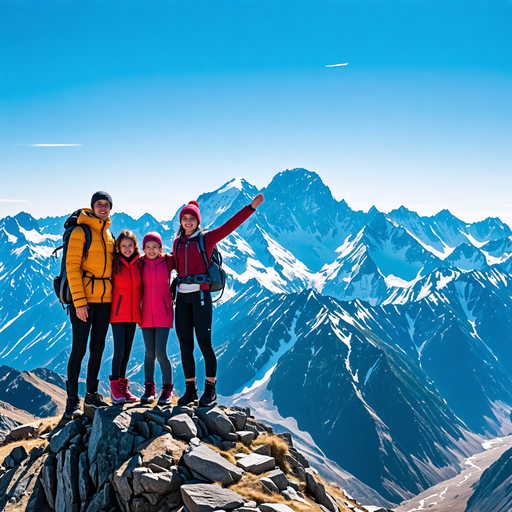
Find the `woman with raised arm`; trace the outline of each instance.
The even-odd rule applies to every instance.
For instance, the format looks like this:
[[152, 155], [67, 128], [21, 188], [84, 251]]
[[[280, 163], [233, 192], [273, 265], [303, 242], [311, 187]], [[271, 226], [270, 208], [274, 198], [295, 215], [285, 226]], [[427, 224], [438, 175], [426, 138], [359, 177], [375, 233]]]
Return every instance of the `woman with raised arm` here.
[[201, 215], [197, 201], [191, 201], [179, 212], [180, 227], [173, 245], [173, 255], [178, 275], [178, 281], [176, 307], [176, 333], [180, 344], [181, 356], [186, 382], [186, 392], [178, 401], [178, 405], [186, 405], [198, 399], [196, 383], [195, 363], [193, 354], [194, 348], [194, 331], [205, 362], [206, 376], [204, 392], [199, 401], [199, 406], [211, 406], [217, 404], [216, 383], [217, 360], [212, 346], [211, 331], [213, 310], [210, 285], [203, 281], [208, 270], [199, 245], [199, 236], [203, 236], [204, 248], [209, 262], [216, 244], [235, 230], [254, 213], [256, 209], [264, 200], [263, 194], [258, 194], [252, 201], [221, 226], [205, 233], [200, 229]]

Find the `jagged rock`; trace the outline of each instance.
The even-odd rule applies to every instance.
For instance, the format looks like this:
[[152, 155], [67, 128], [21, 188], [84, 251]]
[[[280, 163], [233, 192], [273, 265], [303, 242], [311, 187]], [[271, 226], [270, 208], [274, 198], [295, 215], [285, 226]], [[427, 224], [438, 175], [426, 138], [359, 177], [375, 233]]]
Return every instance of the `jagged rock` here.
[[222, 441], [221, 444], [221, 449], [225, 451], [230, 450], [228, 449], [236, 448], [236, 445], [237, 443], [230, 441]]
[[288, 486], [288, 480], [286, 476], [281, 469], [274, 469], [268, 473], [267, 478], [268, 478], [273, 481], [280, 491], [286, 490]]
[[264, 503], [259, 505], [259, 509], [263, 512], [293, 512], [293, 509], [291, 508], [287, 505], [279, 503]]
[[260, 482], [263, 488], [263, 490], [269, 494], [275, 493], [279, 494], [279, 489], [274, 482], [270, 479], [266, 477], [261, 477]]
[[181, 487], [181, 495], [186, 506], [189, 512], [210, 512], [222, 510], [233, 510], [244, 505], [244, 499], [239, 494], [231, 490], [223, 488], [218, 485], [212, 484], [186, 484]]
[[88, 454], [91, 476], [96, 475], [96, 479], [92, 479], [99, 490], [114, 470], [114, 469], [128, 459], [132, 454], [135, 436], [128, 431], [132, 421], [132, 417], [124, 411], [120, 413], [115, 407], [98, 408], [94, 418], [90, 436]]
[[78, 469], [78, 486], [80, 498], [84, 503], [89, 495], [90, 486], [89, 477], [89, 465], [88, 461], [87, 452], [83, 451], [79, 456]]
[[198, 432], [197, 428], [192, 418], [186, 414], [182, 413], [171, 418], [166, 422], [169, 427], [171, 427], [173, 434], [177, 437], [181, 437], [188, 441], [193, 438], [197, 436]]
[[256, 426], [250, 424], [246, 424], [245, 429], [245, 430], [253, 432], [256, 438], [260, 435], [260, 431], [258, 430]]
[[143, 490], [141, 483], [141, 479], [142, 475], [147, 473], [151, 473], [151, 470], [148, 468], [142, 467], [138, 467], [134, 469], [132, 473], [133, 477], [133, 482], [132, 482], [134, 494], [137, 496], [142, 494]]
[[150, 434], [151, 438], [155, 438], [159, 436], [164, 432], [163, 427], [163, 426], [156, 423], [152, 421], [149, 422]]
[[168, 471], [168, 470], [157, 465], [153, 463], [149, 463], [151, 464], [148, 464], [148, 469], [149, 469], [154, 473], [160, 473]]
[[248, 430], [252, 430], [248, 427], [251, 425], [255, 427], [256, 427], [259, 432], [266, 432], [270, 434], [274, 433], [273, 427], [270, 426], [258, 421], [251, 417], [247, 417], [247, 423], [245, 429]]
[[65, 451], [60, 451], [57, 455], [57, 467], [56, 471], [57, 477], [57, 489], [55, 497], [55, 508], [56, 512], [65, 512], [66, 505], [65, 501], [65, 497], [63, 479], [63, 468], [65, 457]]
[[194, 410], [191, 408], [187, 406], [174, 406], [172, 410], [171, 417], [184, 413], [188, 415], [192, 418], [194, 414]]
[[255, 436], [253, 432], [249, 431], [237, 431], [236, 433], [238, 437], [239, 441], [241, 441], [244, 445], [249, 446], [255, 438]]
[[233, 424], [236, 431], [241, 431], [245, 430], [247, 419], [247, 415], [240, 411], [230, 409], [226, 411], [226, 414]]
[[46, 448], [42, 446], [34, 446], [30, 451], [28, 455], [29, 457], [29, 462], [32, 462], [38, 458], [44, 453], [45, 453]]
[[3, 464], [6, 467], [4, 468], [10, 469], [14, 468], [16, 466], [15, 462], [13, 458], [9, 456], [8, 456], [4, 459]]
[[237, 465], [246, 471], [258, 475], [275, 468], [275, 458], [253, 453], [237, 461]]
[[32, 437], [36, 435], [38, 431], [37, 425], [31, 424], [25, 424], [17, 427], [11, 430], [6, 438], [10, 440], [15, 440], [20, 439], [26, 437]]
[[292, 479], [288, 479], [288, 486], [292, 487], [296, 492], [300, 491], [300, 483], [297, 481]]
[[313, 478], [314, 472], [310, 467], [304, 471], [306, 471], [306, 483], [308, 492], [310, 493], [318, 504], [322, 505], [326, 508], [331, 512], [338, 512], [338, 508], [334, 499], [327, 493], [323, 484]]
[[183, 481], [176, 468], [172, 469], [174, 470], [161, 473], [145, 473], [140, 476], [140, 483], [145, 493], [155, 493], [159, 495], [166, 495], [179, 489], [183, 482]]
[[121, 497], [125, 503], [128, 503], [132, 494], [132, 489], [129, 480], [132, 476], [133, 470], [142, 463], [142, 458], [139, 453], [130, 459], [124, 462], [118, 469], [114, 471], [111, 481], [114, 489]]
[[181, 459], [184, 452], [187, 448], [187, 444], [182, 441], [175, 439], [169, 434], [163, 434], [163, 435], [144, 443], [138, 447], [136, 451], [141, 454], [143, 460], [143, 464], [147, 466], [148, 464], [152, 463], [167, 469], [174, 465], [177, 465]]
[[212, 482], [219, 482], [223, 485], [228, 485], [239, 480], [243, 476], [243, 471], [229, 462], [216, 452], [207, 447], [206, 445], [201, 444], [198, 446], [190, 446], [188, 450], [183, 454], [183, 459], [188, 468], [198, 473]]
[[87, 512], [97, 512], [103, 510], [110, 510], [116, 503], [115, 494], [111, 484], [107, 482], [101, 490], [97, 493], [93, 497], [87, 508]]
[[147, 440], [150, 439], [150, 433], [149, 428], [146, 422], [144, 421], [137, 421], [136, 424], [136, 428], [139, 434]]
[[68, 446], [71, 439], [81, 432], [82, 428], [82, 424], [80, 420], [72, 421], [66, 425], [59, 431], [53, 434], [50, 443], [50, 450], [55, 453], [57, 453]]
[[253, 450], [253, 454], [254, 453], [267, 456], [271, 456], [271, 448], [269, 444], [264, 444]]
[[146, 498], [135, 498], [132, 503], [131, 510], [133, 512], [153, 512], [153, 507]]
[[172, 434], [173, 433], [171, 427], [167, 426], [169, 425], [165, 425], [161, 428], [163, 428], [163, 432], [166, 433]]
[[288, 500], [298, 501], [303, 503], [309, 506], [311, 506], [304, 498], [304, 497], [299, 494], [293, 487], [289, 486], [288, 486], [286, 490], [282, 490], [281, 494]]
[[289, 447], [293, 447], [292, 435], [288, 432], [284, 432], [277, 435], [281, 438], [287, 443]]
[[294, 458], [304, 467], [302, 468], [306, 468], [310, 467], [309, 464], [308, 460], [299, 452], [292, 446], [289, 446], [289, 451]]
[[161, 497], [158, 494], [146, 493], [143, 492], [142, 495], [144, 497], [148, 500], [151, 505], [155, 506], [159, 501]]
[[80, 447], [77, 445], [72, 445], [65, 453], [65, 457], [63, 465], [62, 486], [57, 488], [57, 493], [64, 492], [65, 510], [68, 511], [73, 510], [73, 504], [80, 504], [80, 500], [78, 484], [78, 460], [80, 453]]
[[[204, 422], [207, 428], [210, 433], [219, 435], [222, 439], [230, 441], [237, 441], [238, 437], [236, 436], [234, 427], [228, 416], [223, 411], [216, 407], [197, 407], [196, 412], [197, 416]], [[234, 439], [228, 434], [232, 434], [236, 437]]]
[[54, 453], [50, 453], [47, 458], [41, 470], [41, 479], [47, 501], [49, 505], [52, 509], [55, 509], [55, 498], [57, 490], [57, 457]]
[[306, 472], [303, 466], [293, 457], [289, 454], [286, 454], [286, 460], [289, 465], [291, 468], [292, 474], [297, 477], [300, 481], [306, 482]]
[[159, 425], [164, 426], [166, 422], [164, 417], [160, 414], [156, 414], [153, 412], [145, 410], [143, 414], [144, 414], [144, 417], [153, 422]]

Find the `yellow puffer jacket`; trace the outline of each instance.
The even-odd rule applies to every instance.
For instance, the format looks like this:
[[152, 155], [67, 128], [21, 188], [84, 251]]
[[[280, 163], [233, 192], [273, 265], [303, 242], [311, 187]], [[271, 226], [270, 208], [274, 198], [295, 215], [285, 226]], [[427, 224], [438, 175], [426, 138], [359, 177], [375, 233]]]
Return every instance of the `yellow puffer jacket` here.
[[92, 239], [87, 258], [83, 260], [83, 250], [85, 242], [85, 235], [83, 230], [78, 227], [73, 230], [69, 239], [66, 262], [66, 269], [71, 293], [75, 307], [80, 307], [92, 303], [112, 303], [112, 285], [111, 280], [113, 263], [112, 262], [115, 240], [108, 229], [111, 224], [110, 219], [103, 221], [94, 216], [88, 216], [92, 209], [83, 209], [79, 216], [77, 223], [88, 225], [91, 231]]

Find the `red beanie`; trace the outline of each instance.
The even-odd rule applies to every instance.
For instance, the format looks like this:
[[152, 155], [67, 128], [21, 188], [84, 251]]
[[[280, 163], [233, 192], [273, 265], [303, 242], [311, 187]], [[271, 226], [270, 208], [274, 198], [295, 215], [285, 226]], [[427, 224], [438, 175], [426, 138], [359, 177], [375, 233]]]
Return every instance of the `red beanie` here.
[[185, 206], [184, 206], [180, 212], [179, 217], [181, 223], [181, 221], [182, 217], [187, 214], [189, 214], [195, 217], [200, 224], [201, 220], [201, 215], [199, 209], [199, 204], [195, 201], [191, 201]]
[[161, 246], [163, 247], [163, 245], [161, 237], [157, 232], [153, 231], [148, 233], [144, 236], [142, 247], [143, 246], [144, 249], [146, 243], [152, 241], [156, 242]]

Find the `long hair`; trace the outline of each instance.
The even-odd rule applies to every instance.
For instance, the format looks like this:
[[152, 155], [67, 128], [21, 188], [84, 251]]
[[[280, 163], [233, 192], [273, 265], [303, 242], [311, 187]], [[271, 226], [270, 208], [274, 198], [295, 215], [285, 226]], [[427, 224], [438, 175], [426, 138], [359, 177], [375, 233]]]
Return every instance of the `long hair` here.
[[115, 252], [113, 258], [113, 274], [119, 274], [121, 270], [120, 261], [121, 252], [120, 249], [120, 245], [123, 239], [129, 239], [133, 241], [135, 249], [134, 250], [134, 254], [141, 256], [141, 252], [139, 248], [137, 239], [134, 233], [128, 230], [123, 230], [119, 235], [116, 240], [115, 245]]
[[[181, 221], [180, 224], [178, 231], [176, 232], [175, 239], [179, 239], [186, 234], [186, 233], [185, 229], [181, 226]], [[202, 228], [198, 222], [198, 225], [195, 231], [202, 231]]]

